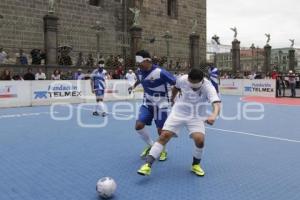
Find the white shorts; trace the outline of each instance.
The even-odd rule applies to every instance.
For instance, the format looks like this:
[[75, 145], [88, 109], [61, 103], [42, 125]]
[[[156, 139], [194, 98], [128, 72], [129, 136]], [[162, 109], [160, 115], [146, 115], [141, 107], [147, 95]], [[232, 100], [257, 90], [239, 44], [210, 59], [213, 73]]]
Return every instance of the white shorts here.
[[182, 127], [186, 127], [189, 133], [189, 135], [190, 137], [192, 133], [199, 132], [205, 134], [205, 127], [204, 122], [202, 117], [202, 119], [198, 117], [190, 117], [186, 118], [182, 117], [178, 117], [175, 113], [176, 112], [171, 112], [166, 121], [164, 124], [164, 125], [162, 130], [166, 130], [171, 132], [175, 134], [175, 137], [177, 137]]

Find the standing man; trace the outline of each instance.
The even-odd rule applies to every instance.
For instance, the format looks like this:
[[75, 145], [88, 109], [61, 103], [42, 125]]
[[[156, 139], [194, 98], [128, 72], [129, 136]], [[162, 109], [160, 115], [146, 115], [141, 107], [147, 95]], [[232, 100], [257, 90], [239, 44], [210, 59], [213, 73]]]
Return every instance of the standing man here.
[[[157, 129], [159, 136], [163, 126], [167, 118], [169, 104], [168, 85], [175, 85], [176, 80], [174, 76], [165, 70], [153, 65], [150, 55], [146, 50], [142, 50], [136, 53], [136, 61], [139, 65], [140, 69], [137, 73], [138, 75], [138, 79], [134, 86], [129, 88], [129, 90], [133, 90], [137, 85], [142, 84], [144, 91], [144, 95], [143, 104], [140, 108], [139, 114], [138, 118], [136, 122], [135, 128], [138, 134], [147, 145], [141, 155], [142, 159], [147, 156], [153, 144], [153, 142], [145, 126], [146, 125], [151, 125], [153, 119], [154, 119]], [[163, 161], [167, 159], [167, 153], [164, 147], [160, 153], [159, 161]]]
[[209, 68], [208, 70], [209, 78], [210, 80], [215, 89], [216, 89], [217, 93], [219, 93], [219, 87], [218, 89], [219, 79], [219, 70], [211, 63], [208, 64]]
[[[188, 129], [190, 138], [194, 140], [193, 160], [191, 170], [194, 173], [199, 176], [204, 176], [205, 172], [201, 167], [200, 162], [202, 158], [205, 136], [205, 129], [204, 122], [213, 125], [220, 111], [220, 100], [213, 85], [208, 80], [204, 78], [204, 74], [200, 69], [194, 68], [188, 74], [183, 76], [178, 79], [175, 86], [172, 90], [172, 96], [171, 100], [173, 103], [177, 95], [180, 91], [181, 96], [177, 99], [167, 120], [164, 125], [163, 130], [159, 138], [152, 147], [146, 159], [146, 163], [138, 170], [138, 174], [143, 175], [150, 175], [151, 171], [151, 167], [155, 160], [158, 158], [164, 147], [173, 136], [178, 137], [181, 127], [185, 127]], [[211, 103], [213, 108], [212, 113], [207, 117], [206, 115], [207, 103]]]
[[[125, 77], [128, 82], [130, 87], [133, 87], [135, 83], [137, 80], [135, 73], [132, 72], [134, 71], [130, 69], [129, 68], [128, 73], [126, 73]], [[129, 94], [130, 94], [135, 91], [132, 90], [129, 90]]]
[[291, 90], [291, 97], [296, 97], [296, 75], [292, 72], [294, 71], [290, 70], [288, 75], [289, 77], [289, 82]]
[[104, 68], [104, 61], [102, 60], [100, 60], [98, 64], [98, 68], [93, 71], [91, 75], [91, 83], [92, 93], [95, 94], [96, 98], [96, 103], [95, 110], [93, 113], [94, 116], [99, 116], [101, 112], [101, 116], [104, 117], [108, 114], [105, 111], [105, 107], [103, 102], [105, 89], [106, 85], [105, 82], [105, 78], [107, 73], [105, 69]]

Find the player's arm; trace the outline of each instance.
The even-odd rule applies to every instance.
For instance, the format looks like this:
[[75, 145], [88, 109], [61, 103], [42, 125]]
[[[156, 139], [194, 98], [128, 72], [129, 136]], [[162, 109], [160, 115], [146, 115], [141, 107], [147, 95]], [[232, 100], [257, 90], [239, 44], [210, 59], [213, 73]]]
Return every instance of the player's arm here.
[[212, 103], [213, 109], [213, 111], [211, 115], [207, 118], [206, 123], [210, 125], [213, 125], [215, 121], [219, 115], [221, 107], [221, 101], [217, 101], [215, 102]]
[[162, 79], [168, 83], [169, 84], [173, 86], [176, 84], [176, 80], [175, 76], [170, 73], [170, 72], [163, 70], [161, 73]]
[[171, 100], [171, 105], [173, 106], [175, 102], [175, 99], [178, 94], [179, 92], [180, 94], [180, 89], [175, 86], [174, 85], [172, 89]]
[[221, 101], [214, 87], [210, 82], [206, 88], [207, 95], [208, 99], [208, 101], [212, 103], [213, 111], [211, 115], [207, 118], [206, 123], [210, 125], [213, 125], [219, 115], [221, 107]]

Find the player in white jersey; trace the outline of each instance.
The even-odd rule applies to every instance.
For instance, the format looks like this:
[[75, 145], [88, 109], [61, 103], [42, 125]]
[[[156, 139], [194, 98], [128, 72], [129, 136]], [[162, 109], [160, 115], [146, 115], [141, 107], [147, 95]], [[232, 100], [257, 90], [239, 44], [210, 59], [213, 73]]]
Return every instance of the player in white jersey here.
[[[141, 175], [150, 175], [153, 162], [158, 158], [163, 148], [173, 136], [178, 137], [181, 127], [185, 127], [189, 130], [189, 135], [194, 141], [193, 161], [191, 171], [200, 176], [204, 176], [204, 172], [200, 165], [200, 163], [204, 146], [205, 134], [205, 129], [204, 122], [213, 125], [220, 111], [220, 100], [214, 87], [208, 79], [204, 78], [204, 73], [199, 69], [193, 68], [188, 75], [181, 76], [176, 82], [176, 84], [172, 91], [172, 96], [171, 100], [174, 102], [176, 96], [179, 92], [180, 94], [176, 101], [168, 118], [164, 125], [163, 130], [159, 138], [152, 147], [146, 159], [146, 163], [137, 171]], [[213, 110], [211, 114], [206, 114], [208, 103], [213, 105]]]
[[[133, 70], [129, 69], [128, 72], [129, 73], [126, 73], [125, 77], [129, 84], [130, 88], [132, 88], [137, 80], [137, 78], [135, 74], [134, 72], [133, 74]], [[135, 91], [133, 90], [129, 90], [129, 94], [132, 94], [130, 93]]]

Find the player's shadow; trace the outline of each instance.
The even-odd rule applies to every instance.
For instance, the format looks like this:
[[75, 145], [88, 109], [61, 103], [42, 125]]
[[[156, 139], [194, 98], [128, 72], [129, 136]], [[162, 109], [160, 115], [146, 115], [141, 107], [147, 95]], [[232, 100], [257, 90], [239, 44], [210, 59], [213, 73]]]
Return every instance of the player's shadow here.
[[149, 176], [145, 176], [137, 175], [140, 176], [138, 180], [136, 181], [136, 185], [141, 186], [147, 185], [147, 184], [151, 183], [151, 178]]

